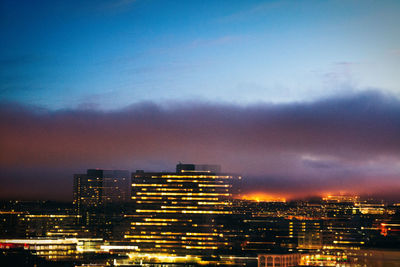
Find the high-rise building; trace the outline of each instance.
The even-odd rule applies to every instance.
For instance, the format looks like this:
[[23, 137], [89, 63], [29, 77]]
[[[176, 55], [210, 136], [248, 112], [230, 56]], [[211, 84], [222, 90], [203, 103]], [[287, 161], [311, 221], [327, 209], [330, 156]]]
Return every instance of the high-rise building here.
[[95, 208], [105, 204], [125, 202], [129, 201], [130, 193], [129, 180], [130, 172], [123, 170], [110, 170], [88, 169], [86, 174], [74, 174], [74, 203], [77, 209]]
[[78, 219], [78, 223], [88, 228], [94, 237], [109, 237], [113, 236], [113, 232], [117, 225], [114, 221], [123, 215], [121, 214], [122, 203], [130, 201], [130, 172], [122, 170], [111, 170], [89, 169], [86, 174], [74, 174], [74, 201], [73, 201]]
[[220, 172], [220, 167], [216, 165], [177, 164], [177, 172], [148, 172], [138, 171], [132, 174], [132, 198], [136, 203], [135, 213], [130, 216], [131, 227], [130, 232], [124, 237], [139, 247], [139, 251], [189, 255], [210, 254], [214, 251], [228, 249], [230, 245], [227, 235], [229, 235], [226, 225], [232, 213], [231, 207], [234, 191], [234, 182], [242, 177]]

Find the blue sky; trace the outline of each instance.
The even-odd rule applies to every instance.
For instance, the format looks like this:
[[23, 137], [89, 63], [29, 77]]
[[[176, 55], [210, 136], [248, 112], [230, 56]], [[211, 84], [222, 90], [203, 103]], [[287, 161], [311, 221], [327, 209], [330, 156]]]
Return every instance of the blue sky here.
[[140, 102], [149, 101], [160, 103], [195, 101], [232, 103], [242, 105], [264, 102], [283, 103], [310, 101], [372, 89], [400, 96], [400, 1], [182, 1], [120, 0], [116, 1], [12, 1], [3, 1], [0, 5], [0, 87], [0, 98], [7, 101], [40, 106], [52, 109], [81, 108], [116, 109]]

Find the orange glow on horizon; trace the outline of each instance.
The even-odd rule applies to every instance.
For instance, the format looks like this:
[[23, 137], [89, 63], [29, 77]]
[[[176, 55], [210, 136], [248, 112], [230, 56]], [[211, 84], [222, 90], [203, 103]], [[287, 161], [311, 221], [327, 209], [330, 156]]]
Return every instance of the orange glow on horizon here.
[[293, 193], [294, 194], [283, 192], [259, 192], [261, 191], [253, 192], [244, 192], [240, 195], [236, 195], [235, 198], [239, 199], [246, 200], [261, 202], [285, 202], [293, 200], [298, 200], [302, 199], [315, 198], [315, 197], [323, 199], [328, 199], [340, 197], [355, 198], [359, 198], [359, 195], [354, 192], [345, 191], [341, 190], [342, 191], [323, 191], [312, 193], [306, 192], [301, 194], [301, 193], [297, 194]]
[[243, 200], [247, 200], [261, 202], [286, 202], [286, 198], [281, 196], [278, 196], [262, 192], [252, 192], [254, 193], [250, 193], [243, 195], [242, 195], [239, 197]]

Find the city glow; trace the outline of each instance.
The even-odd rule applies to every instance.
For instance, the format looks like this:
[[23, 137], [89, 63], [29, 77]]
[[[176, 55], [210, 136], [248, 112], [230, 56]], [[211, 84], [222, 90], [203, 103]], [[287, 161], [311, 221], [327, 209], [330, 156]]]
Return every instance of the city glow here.
[[255, 192], [253, 193], [248, 193], [242, 196], [241, 195], [241, 199], [246, 200], [261, 202], [286, 202], [286, 198], [281, 196], [276, 196], [266, 193], [259, 192]]

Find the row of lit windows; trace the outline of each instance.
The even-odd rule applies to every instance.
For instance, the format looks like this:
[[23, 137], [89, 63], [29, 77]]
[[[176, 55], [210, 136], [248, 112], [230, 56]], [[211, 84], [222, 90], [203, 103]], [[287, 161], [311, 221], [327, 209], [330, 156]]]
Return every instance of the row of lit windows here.
[[169, 195], [173, 196], [177, 195], [186, 196], [229, 196], [232, 194], [226, 193], [177, 193], [159, 192], [138, 192], [135, 194], [140, 195], [159, 195], [164, 196], [164, 195], [168, 196]]
[[161, 177], [159, 176], [153, 176], [150, 178], [192, 178], [203, 178], [220, 179], [229, 179], [233, 177], [231, 176], [227, 176], [209, 175], [161, 175]]
[[173, 219], [161, 218], [163, 219], [157, 218], [146, 218], [143, 220], [148, 221], [154, 221], [169, 222], [185, 221], [187, 221], [191, 222], [193, 220], [183, 220]]
[[[225, 181], [221, 180], [191, 180], [173, 179], [167, 179], [166, 181], [169, 183], [209, 183], [213, 184], [218, 183], [225, 183]], [[174, 186], [179, 186], [178, 184], [174, 184]]]
[[[162, 247], [177, 248], [193, 249], [204, 250], [214, 250], [219, 248], [215, 246], [210, 247], [204, 246], [189, 246], [183, 245], [185, 246], [169, 245], [162, 245]], [[156, 243], [155, 247], [157, 248], [161, 248], [161, 245], [157, 245]], [[164, 249], [163, 251], [169, 251]]]
[[[158, 233], [153, 231], [145, 232], [147, 231], [142, 231], [139, 233], [144, 235], [148, 234], [153, 235], [157, 234], [164, 235], [172, 236], [170, 235], [183, 236], [215, 236], [223, 237], [223, 234], [218, 233], [204, 232], [162, 232]], [[127, 237], [129, 236], [124, 236]]]
[[166, 184], [137, 184], [133, 183], [132, 186], [135, 187], [166, 187], [170, 185]]
[[167, 223], [155, 222], [131, 222], [131, 225], [147, 225], [162, 226], [167, 226], [171, 225], [171, 223]]
[[171, 239], [175, 240], [175, 242], [179, 242], [181, 238], [181, 240], [183, 240], [207, 241], [215, 241], [213, 242], [214, 244], [216, 239], [212, 237], [188, 237], [179, 235], [173, 236], [168, 236], [168, 238], [164, 237], [166, 236], [152, 235], [127, 235], [124, 237], [128, 238], [145, 239], [162, 240]]
[[162, 199], [171, 200], [187, 200], [194, 201], [198, 200], [207, 201], [205, 200], [213, 201], [217, 201], [220, 199], [216, 198], [198, 197], [178, 197], [180, 198], [174, 197], [154, 197], [138, 196], [134, 196], [130, 198], [133, 199], [137, 199], [148, 200], [146, 199], [153, 200], [164, 200]]
[[[131, 236], [127, 235], [126, 234], [125, 238], [129, 238], [131, 242], [146, 243], [169, 243], [182, 244], [188, 243], [190, 244], [194, 241], [190, 240], [155, 240], [143, 237], [144, 239], [130, 239]], [[196, 242], [200, 245], [217, 245], [226, 244], [228, 243], [212, 242]]]
[[198, 214], [232, 214], [232, 212], [230, 211], [206, 211], [200, 210], [202, 211], [196, 210], [143, 210], [139, 209], [135, 211], [138, 213], [179, 213]]

